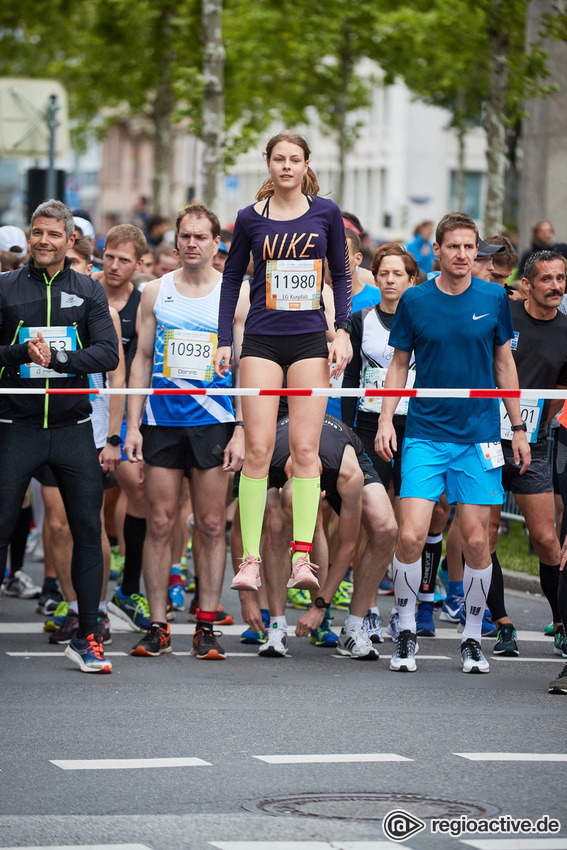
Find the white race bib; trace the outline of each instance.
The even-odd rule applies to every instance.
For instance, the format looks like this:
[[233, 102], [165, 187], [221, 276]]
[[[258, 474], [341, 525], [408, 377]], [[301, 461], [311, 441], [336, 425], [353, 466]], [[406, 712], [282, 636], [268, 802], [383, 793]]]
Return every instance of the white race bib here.
[[165, 336], [163, 374], [167, 378], [173, 378], [189, 380], [196, 380], [208, 382], [214, 380], [213, 361], [217, 346], [217, 337], [216, 333], [211, 333], [180, 329], [166, 329]]
[[267, 309], [286, 310], [318, 310], [321, 305], [322, 273], [322, 259], [307, 259], [305, 260], [267, 260], [266, 265], [266, 305]]
[[[530, 399], [520, 398], [520, 409], [522, 422], [526, 424], [527, 430], [526, 435], [529, 443], [533, 443], [537, 442], [538, 431], [544, 403], [543, 399], [532, 400]], [[511, 423], [503, 401], [500, 401], [501, 439], [511, 441], [514, 433], [511, 429]]]
[[[385, 367], [368, 367], [364, 370], [363, 379], [363, 385], [365, 389], [383, 389], [388, 369]], [[365, 412], [380, 413], [382, 409], [383, 397], [365, 397], [361, 399], [359, 409]], [[408, 410], [409, 398], [405, 397], [400, 400], [395, 410], [395, 415], [407, 415]], [[406, 381], [406, 388], [410, 389], [414, 387], [416, 374], [415, 369], [409, 369]]]
[[[39, 331], [51, 349], [57, 351], [77, 351], [77, 335], [75, 326], [55, 326], [53, 327], [22, 327], [19, 332], [19, 342], [23, 343], [36, 338]], [[20, 377], [37, 379], [58, 378], [68, 377], [70, 373], [60, 373], [45, 367], [33, 363], [29, 365], [25, 364], [20, 365]]]
[[487, 442], [476, 444], [477, 451], [483, 467], [485, 471], [498, 468], [504, 465], [505, 462], [501, 443], [499, 442]]

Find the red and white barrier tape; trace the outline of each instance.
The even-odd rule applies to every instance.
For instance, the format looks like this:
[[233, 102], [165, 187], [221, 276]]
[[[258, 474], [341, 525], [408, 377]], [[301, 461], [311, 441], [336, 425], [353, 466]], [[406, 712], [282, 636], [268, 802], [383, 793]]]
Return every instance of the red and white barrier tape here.
[[528, 400], [546, 399], [559, 400], [567, 400], [567, 390], [533, 389], [518, 390], [514, 389], [427, 388], [398, 389], [330, 388], [178, 388], [42, 388], [38, 387], [22, 388], [10, 388], [0, 387], [0, 395], [180, 395], [209, 396], [260, 396], [345, 397], [450, 398], [520, 398]]

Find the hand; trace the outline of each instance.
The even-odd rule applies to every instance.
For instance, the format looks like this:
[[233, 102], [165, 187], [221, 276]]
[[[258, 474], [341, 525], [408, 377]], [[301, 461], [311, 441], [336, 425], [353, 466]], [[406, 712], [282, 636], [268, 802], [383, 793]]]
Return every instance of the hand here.
[[375, 450], [380, 457], [387, 462], [393, 460], [393, 454], [397, 449], [397, 439], [396, 432], [391, 420], [383, 420], [382, 415], [379, 419], [378, 428], [374, 444]]
[[105, 473], [113, 473], [116, 469], [121, 461], [121, 451], [119, 446], [113, 446], [110, 444], [106, 444], [99, 454], [99, 459], [102, 470]]
[[512, 439], [512, 446], [514, 457], [514, 463], [519, 466], [521, 458], [522, 464], [519, 474], [522, 475], [531, 463], [531, 451], [525, 431], [514, 431]]
[[560, 571], [564, 571], [567, 560], [567, 537], [562, 547], [559, 567]]
[[339, 377], [342, 373], [352, 358], [353, 354], [349, 333], [343, 329], [339, 329], [336, 333], [335, 338], [330, 345], [328, 363], [330, 368], [335, 363], [334, 367], [330, 373], [330, 377]]
[[138, 428], [128, 428], [125, 441], [124, 442], [124, 451], [130, 463], [136, 463], [143, 460], [142, 445], [143, 447], [143, 439], [141, 433]]
[[38, 331], [36, 339], [30, 339], [27, 344], [28, 354], [32, 362], [45, 368], [50, 366], [52, 354], [52, 349], [48, 346], [43, 337], [41, 331]]
[[230, 345], [217, 348], [213, 363], [215, 374], [222, 379], [229, 371], [231, 364], [232, 351]]
[[322, 624], [327, 609], [318, 608], [313, 605], [307, 612], [300, 617], [296, 626], [296, 635], [299, 636], [308, 637], [312, 631]]
[[252, 631], [266, 632], [263, 622], [261, 611], [257, 601], [255, 592], [251, 591], [239, 591], [239, 595], [243, 620], [247, 623]]
[[224, 456], [223, 469], [227, 471], [232, 471], [236, 472], [242, 468], [244, 457], [244, 428], [241, 426], [236, 426], [232, 437], [224, 451]]

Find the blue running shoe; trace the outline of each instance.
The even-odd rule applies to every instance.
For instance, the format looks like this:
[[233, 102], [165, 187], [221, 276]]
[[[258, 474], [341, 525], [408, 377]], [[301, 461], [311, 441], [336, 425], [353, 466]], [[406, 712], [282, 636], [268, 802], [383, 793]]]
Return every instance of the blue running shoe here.
[[170, 576], [168, 591], [169, 597], [173, 610], [184, 611], [185, 609], [184, 605], [185, 599], [185, 586], [182, 578], [180, 574], [175, 573]]
[[139, 594], [134, 594], [127, 596], [122, 594], [121, 588], [118, 587], [111, 600], [107, 603], [108, 610], [118, 617], [127, 622], [131, 629], [136, 632], [145, 632], [149, 631], [151, 624], [149, 605], [146, 599]]
[[422, 637], [431, 637], [435, 636], [435, 626], [433, 616], [433, 603], [428, 601], [419, 603], [416, 615], [416, 635]]
[[437, 578], [438, 581], [445, 589], [448, 593], [449, 585], [449, 576], [448, 571], [446, 565], [446, 558], [443, 559], [438, 569]]
[[380, 583], [378, 591], [378, 595], [390, 595], [394, 593], [393, 584], [392, 580], [386, 574]]
[[104, 659], [104, 654], [101, 635], [92, 634], [83, 638], [76, 637], [71, 638], [70, 642], [65, 651], [65, 656], [78, 665], [83, 673], [112, 673], [112, 664]]
[[328, 618], [326, 616], [318, 628], [311, 630], [310, 637], [310, 642], [319, 647], [336, 647], [340, 638], [331, 630]]
[[270, 613], [268, 609], [261, 609], [262, 619], [265, 630], [266, 628], [266, 633], [259, 631], [254, 631], [248, 627], [240, 636], [240, 642], [244, 644], [250, 644], [259, 645], [264, 644], [267, 640], [267, 632], [269, 631], [270, 621]]
[[120, 550], [118, 545], [116, 545], [111, 547], [111, 554], [110, 579], [111, 580], [119, 582], [121, 581], [124, 569], [124, 564], [125, 556], [120, 554]]
[[441, 612], [439, 616], [440, 621], [455, 623], [459, 623], [463, 612], [464, 601], [464, 597], [458, 596], [447, 596], [443, 603]]
[[309, 591], [297, 588], [287, 588], [287, 600], [290, 605], [295, 608], [311, 608], [311, 596]]

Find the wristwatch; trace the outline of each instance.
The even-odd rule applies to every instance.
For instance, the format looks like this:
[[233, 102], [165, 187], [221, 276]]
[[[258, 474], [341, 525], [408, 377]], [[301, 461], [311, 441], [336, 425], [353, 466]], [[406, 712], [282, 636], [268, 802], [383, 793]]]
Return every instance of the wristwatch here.
[[511, 428], [512, 432], [522, 431], [527, 432], [527, 426], [525, 422], [521, 422], [523, 423], [516, 425], [512, 425]]
[[70, 360], [68, 352], [65, 350], [59, 350], [52, 353], [51, 361], [50, 366], [56, 371], [60, 372], [64, 372], [69, 366]]
[[340, 329], [344, 330], [349, 334], [351, 334], [352, 328], [352, 324], [349, 322], [335, 322], [335, 330], [339, 330]]
[[315, 599], [314, 604], [316, 608], [321, 609], [327, 609], [330, 605], [331, 603], [324, 600], [325, 599], [321, 596], [320, 596]]
[[110, 436], [106, 439], [107, 444], [109, 444], [116, 447], [120, 445], [122, 441], [119, 435], [115, 434]]

